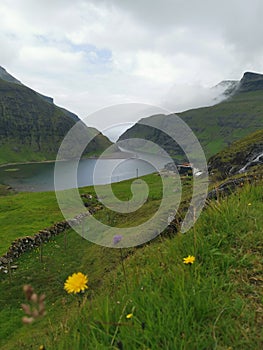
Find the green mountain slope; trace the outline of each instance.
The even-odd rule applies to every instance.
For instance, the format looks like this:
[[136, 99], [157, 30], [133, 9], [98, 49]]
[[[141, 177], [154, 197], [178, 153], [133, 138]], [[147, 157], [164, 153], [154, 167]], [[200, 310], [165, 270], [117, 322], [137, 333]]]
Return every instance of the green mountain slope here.
[[[42, 95], [16, 81], [9, 78], [8, 73], [0, 75], [0, 163], [16, 162], [23, 161], [31, 161], [55, 159], [59, 147], [64, 137], [74, 124], [79, 120], [77, 116], [70, 112], [53, 104], [52, 99]], [[112, 143], [104, 136], [100, 134], [89, 144], [86, 154], [96, 154], [108, 147]], [[87, 134], [95, 135], [98, 132], [92, 128], [87, 128], [83, 123], [83, 128]]]
[[261, 130], [248, 135], [242, 139], [235, 142], [228, 147], [223, 150], [210, 158], [209, 163], [209, 168], [214, 177], [221, 178], [225, 178], [233, 174], [242, 173], [249, 170], [252, 170], [252, 168], [261, 166], [262, 168], [263, 162], [263, 130]]
[[[208, 158], [215, 154], [235, 141], [257, 130], [262, 129], [263, 123], [263, 75], [252, 73], [245, 73], [237, 87], [228, 99], [214, 106], [195, 109], [178, 114], [189, 126], [194, 132], [198, 138]], [[137, 123], [123, 134], [119, 140], [123, 140], [127, 138], [139, 137], [145, 139], [150, 140], [158, 144], [173, 155], [183, 154], [167, 136], [156, 129], [141, 125]], [[158, 125], [164, 125], [168, 126], [169, 130], [173, 131], [175, 127], [175, 119], [172, 114], [167, 116], [154, 116], [145, 119], [153, 118], [158, 119]]]

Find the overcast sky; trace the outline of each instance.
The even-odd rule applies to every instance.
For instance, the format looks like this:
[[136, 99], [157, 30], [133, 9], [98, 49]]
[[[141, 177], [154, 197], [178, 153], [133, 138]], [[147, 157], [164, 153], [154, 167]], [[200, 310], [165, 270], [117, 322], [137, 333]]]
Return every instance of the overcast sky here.
[[110, 105], [133, 102], [146, 103], [178, 111], [201, 105], [211, 104], [215, 93], [208, 89], [222, 80], [229, 79], [240, 79], [246, 70], [263, 72], [263, 26], [262, 22], [263, 0], [198, 0], [49, 0], [0, 0], [0, 38], [1, 42], [0, 65], [25, 84], [42, 93], [54, 97], [55, 103], [76, 113], [82, 118], [99, 109]]

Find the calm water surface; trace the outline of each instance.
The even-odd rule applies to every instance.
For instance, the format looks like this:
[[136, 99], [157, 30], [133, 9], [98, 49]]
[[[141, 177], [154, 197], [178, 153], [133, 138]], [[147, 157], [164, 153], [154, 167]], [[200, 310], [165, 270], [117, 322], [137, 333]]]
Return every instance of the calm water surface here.
[[[78, 172], [78, 187], [81, 187], [96, 184], [103, 184], [110, 183], [137, 177], [155, 172], [157, 170], [150, 164], [153, 160], [158, 163], [158, 166], [163, 166], [168, 162], [166, 158], [160, 157], [158, 159], [144, 156], [144, 160], [135, 158], [125, 159], [105, 159], [97, 161], [96, 159], [87, 159], [79, 161]], [[54, 172], [55, 162], [48, 163], [20, 164], [0, 167], [0, 183], [9, 185], [19, 191], [25, 191], [34, 192], [54, 190]], [[70, 176], [72, 168], [75, 166], [75, 162], [67, 161], [60, 164], [62, 170], [59, 177], [60, 189], [66, 189], [72, 187], [68, 177]], [[97, 170], [94, 177], [94, 169], [98, 169]]]

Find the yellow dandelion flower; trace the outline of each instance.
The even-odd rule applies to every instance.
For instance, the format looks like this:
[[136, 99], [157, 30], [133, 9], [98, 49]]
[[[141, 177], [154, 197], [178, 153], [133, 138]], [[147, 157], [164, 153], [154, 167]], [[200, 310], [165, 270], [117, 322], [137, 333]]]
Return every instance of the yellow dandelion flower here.
[[126, 317], [127, 319], [131, 319], [133, 316], [133, 314], [131, 313], [129, 314], [127, 314]]
[[186, 264], [193, 264], [195, 260], [195, 257], [190, 255], [188, 257], [184, 258], [183, 259], [183, 263]]
[[251, 206], [253, 204], [249, 203], [248, 202], [248, 206]]
[[71, 276], [69, 276], [64, 284], [64, 288], [67, 292], [68, 293], [73, 293], [75, 294], [80, 292], [83, 291], [88, 288], [88, 284], [87, 286], [88, 281], [88, 277], [82, 273], [80, 272], [76, 273], [75, 273]]

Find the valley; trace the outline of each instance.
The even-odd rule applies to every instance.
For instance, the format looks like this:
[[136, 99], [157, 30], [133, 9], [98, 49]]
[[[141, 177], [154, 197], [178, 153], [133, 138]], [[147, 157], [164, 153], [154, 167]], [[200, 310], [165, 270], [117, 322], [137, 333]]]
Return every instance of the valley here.
[[[101, 175], [107, 174], [107, 162], [113, 162], [115, 166], [124, 161], [123, 165], [110, 180], [110, 187], [124, 210], [119, 212], [108, 208], [103, 201], [114, 202], [110, 194], [98, 195], [92, 181], [88, 184], [80, 182], [78, 190], [83, 212], [78, 212], [73, 197], [65, 197], [76, 224], [83, 228], [80, 235], [65, 220], [52, 187], [43, 188], [37, 183], [37, 192], [29, 192], [29, 187], [17, 187], [11, 183], [11, 178], [26, 182], [33, 173], [44, 175], [49, 168], [49, 183], [53, 180], [53, 160], [64, 136], [79, 118], [53, 104], [53, 100], [22, 85], [17, 79], [2, 71], [0, 75], [0, 121], [1, 125], [0, 146], [0, 268], [0, 346], [2, 350], [25, 349], [71, 350], [98, 349], [238, 349], [251, 350], [260, 349], [262, 342], [262, 240], [263, 166], [262, 162], [263, 142], [263, 75], [246, 73], [239, 84], [234, 84], [227, 99], [213, 106], [184, 112], [179, 115], [193, 130], [200, 140], [208, 160], [208, 179], [201, 173], [177, 171], [180, 166], [191, 167], [178, 145], [157, 130], [148, 129], [138, 123], [119, 138], [137, 137], [159, 143], [174, 159], [177, 166], [165, 167], [167, 160], [158, 163], [161, 169], [158, 174], [153, 168], [141, 170], [136, 154], [141, 149], [130, 149], [128, 141], [125, 148], [132, 153], [114, 153], [102, 160]], [[135, 227], [137, 237], [143, 236], [142, 225], [154, 217], [162, 203], [164, 179], [168, 187], [165, 197], [180, 198], [178, 208], [175, 199], [161, 220], [165, 221], [165, 229], [158, 235], [138, 246], [121, 246], [126, 238], [118, 233]], [[193, 195], [194, 186], [202, 181], [202, 176], [208, 187], [205, 206], [196, 223], [185, 233], [180, 232]], [[85, 152], [82, 163], [96, 162], [96, 158], [112, 143], [100, 132]], [[110, 246], [98, 245], [85, 238], [100, 235], [99, 226], [84, 226], [82, 220], [89, 214], [109, 229], [102, 233], [109, 236]], [[72, 293], [65, 291], [65, 281], [75, 273], [83, 273], [87, 278], [87, 286], [83, 292]], [[141, 202], [144, 186], [148, 187], [148, 195], [136, 211], [129, 210], [133, 200]], [[148, 116], [168, 125], [170, 129], [174, 128], [172, 116]], [[30, 285], [38, 295], [28, 300], [22, 289]], [[40, 296], [45, 293], [45, 310], [39, 311]], [[84, 135], [95, 130], [84, 127]], [[106, 186], [102, 181], [98, 188], [103, 190]], [[29, 317], [28, 323], [22, 322], [22, 317]], [[62, 189], [64, 195], [72, 189]], [[193, 218], [197, 208], [192, 206]], [[110, 235], [116, 230], [112, 243]], [[71, 173], [65, 168], [65, 176]], [[31, 307], [29, 312], [25, 302]]]

